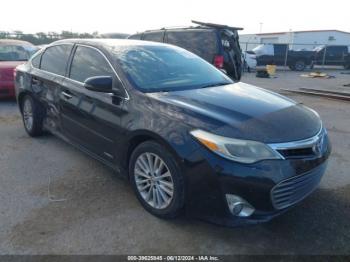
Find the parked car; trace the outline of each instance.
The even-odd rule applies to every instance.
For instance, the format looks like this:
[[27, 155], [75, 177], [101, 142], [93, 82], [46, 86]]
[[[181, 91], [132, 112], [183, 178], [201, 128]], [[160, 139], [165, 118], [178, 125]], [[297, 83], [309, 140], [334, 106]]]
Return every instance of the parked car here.
[[257, 61], [257, 66], [264, 66], [270, 64], [281, 66], [287, 65], [291, 70], [300, 71], [304, 71], [307, 66], [311, 66], [312, 64], [314, 52], [312, 51], [307, 51], [303, 50], [301, 51], [289, 50], [289, 44], [263, 44], [256, 47], [252, 50], [256, 55]]
[[325, 65], [342, 66], [346, 69], [350, 69], [350, 58], [349, 47], [344, 45], [327, 45], [329, 46], [321, 45], [323, 46], [319, 46], [314, 49], [315, 54], [314, 52], [313, 64], [316, 65]]
[[220, 69], [224, 70], [229, 76], [235, 80], [240, 80], [243, 67], [241, 58], [242, 54], [239, 42], [239, 37], [237, 31], [243, 28], [233, 27], [225, 25], [206, 23], [195, 21], [192, 22], [200, 25], [195, 27], [173, 28], [164, 28], [157, 30], [150, 30], [132, 35], [127, 38], [132, 39], [152, 41], [172, 44], [183, 48], [199, 56]]
[[331, 150], [327, 134], [317, 113], [301, 104], [269, 91], [233, 80], [209, 63], [194, 54], [176, 46], [144, 41], [96, 39], [92, 40], [60, 40], [40, 51], [27, 63], [17, 67], [16, 82], [17, 99], [26, 132], [33, 137], [41, 135], [47, 130], [74, 145], [129, 179], [138, 199], [145, 209], [154, 215], [163, 218], [173, 218], [184, 211], [189, 215], [228, 225], [266, 221], [282, 213], [302, 200], [317, 187], [325, 171], [328, 157]]
[[0, 98], [8, 98], [15, 97], [14, 86], [14, 71], [17, 66], [23, 63], [29, 59], [33, 53], [37, 51], [37, 48], [29, 42], [16, 40], [0, 40]]
[[256, 69], [257, 63], [256, 55], [251, 51], [245, 51], [244, 53], [243, 51], [243, 56], [244, 70], [251, 72], [251, 71]]

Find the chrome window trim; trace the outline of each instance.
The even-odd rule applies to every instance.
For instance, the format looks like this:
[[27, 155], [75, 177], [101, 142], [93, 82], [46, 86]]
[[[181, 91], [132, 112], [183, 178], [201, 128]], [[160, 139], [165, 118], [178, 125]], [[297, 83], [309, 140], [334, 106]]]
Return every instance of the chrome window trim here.
[[61, 75], [56, 74], [45, 70], [39, 69], [41, 68], [32, 67], [33, 69], [38, 70], [39, 70], [53, 76], [63, 78], [61, 79], [66, 79], [66, 77]]
[[[40, 68], [34, 67], [32, 63], [32, 59], [40, 54], [43, 54], [48, 48], [61, 45], [72, 45], [74, 49], [74, 45], [77, 46], [82, 46], [93, 49], [97, 50], [104, 58], [112, 69], [117, 78], [120, 82], [126, 94], [126, 97], [121, 97], [121, 98], [126, 100], [130, 100], [130, 98], [129, 94], [126, 89], [123, 82], [121, 80], [114, 68], [108, 59], [103, 53], [102, 51], [95, 47], [83, 44], [67, 43], [56, 43], [58, 44], [53, 44], [44, 48], [40, 50], [31, 58], [29, 62], [31, 67], [37, 70], [39, 70], [52, 75], [55, 76], [62, 78], [65, 80], [67, 80], [75, 82], [83, 86], [84, 84], [85, 83], [70, 78], [70, 77], [60, 75], [44, 70]], [[106, 93], [112, 96], [114, 94], [112, 93]]]
[[301, 149], [311, 147], [313, 146], [322, 138], [326, 131], [325, 130], [321, 124], [321, 127], [318, 133], [314, 136], [307, 139], [295, 141], [288, 142], [282, 143], [271, 143], [267, 145], [276, 151], [279, 150], [299, 149]]

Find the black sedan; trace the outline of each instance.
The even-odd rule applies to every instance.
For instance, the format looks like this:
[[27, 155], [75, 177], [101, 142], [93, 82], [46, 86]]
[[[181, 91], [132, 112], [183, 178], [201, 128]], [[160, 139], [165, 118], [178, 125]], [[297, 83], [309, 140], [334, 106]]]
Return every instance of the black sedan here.
[[327, 159], [331, 150], [327, 134], [317, 113], [301, 104], [266, 90], [242, 83], [235, 83], [218, 69], [190, 52], [174, 46], [143, 41], [98, 39], [94, 40], [64, 40], [53, 43], [39, 52], [27, 63], [18, 67], [16, 75], [16, 94], [25, 129], [30, 136], [38, 136], [47, 131], [58, 136], [109, 166], [129, 179], [138, 199], [147, 211], [161, 218], [173, 218], [184, 211], [188, 214], [221, 224], [233, 225], [266, 221], [290, 208], [302, 200], [317, 187], [326, 168]]

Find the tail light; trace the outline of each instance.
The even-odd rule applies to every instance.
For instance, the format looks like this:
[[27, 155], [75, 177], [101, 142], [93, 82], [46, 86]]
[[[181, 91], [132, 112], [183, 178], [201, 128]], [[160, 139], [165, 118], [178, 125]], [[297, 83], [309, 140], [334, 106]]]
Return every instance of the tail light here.
[[17, 74], [16, 69], [17, 68], [14, 68], [13, 73], [14, 80], [16, 77], [16, 72]]
[[223, 69], [224, 63], [224, 57], [220, 55], [216, 55], [214, 58], [214, 66], [221, 69], [222, 67]]

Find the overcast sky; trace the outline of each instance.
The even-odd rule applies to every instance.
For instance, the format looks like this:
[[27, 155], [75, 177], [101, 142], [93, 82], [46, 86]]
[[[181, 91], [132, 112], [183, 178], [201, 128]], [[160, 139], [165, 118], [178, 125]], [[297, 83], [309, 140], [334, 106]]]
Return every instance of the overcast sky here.
[[336, 29], [350, 32], [350, 0], [319, 1], [311, 0], [294, 0], [290, 1], [276, 0], [239, 0], [142, 0], [87, 0], [83, 1], [65, 0], [11, 0], [1, 2], [0, 30], [20, 30], [26, 33], [71, 30], [77, 32], [90, 32], [97, 31], [101, 33], [112, 32], [132, 33], [143, 30], [171, 26], [191, 25], [190, 20], [198, 20], [244, 27], [244, 33], [258, 33], [260, 29], [260, 23], [263, 23], [261, 31], [266, 32], [324, 29]]

